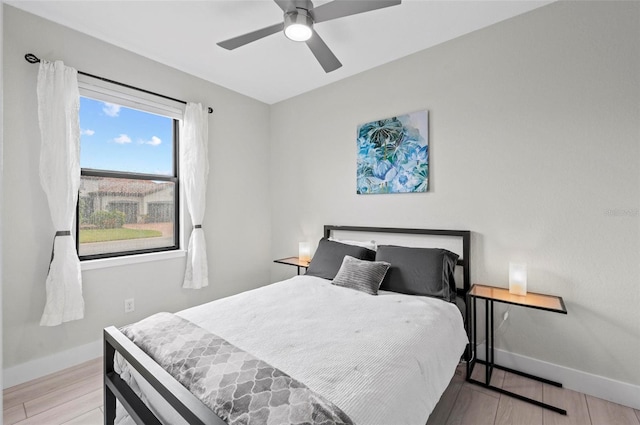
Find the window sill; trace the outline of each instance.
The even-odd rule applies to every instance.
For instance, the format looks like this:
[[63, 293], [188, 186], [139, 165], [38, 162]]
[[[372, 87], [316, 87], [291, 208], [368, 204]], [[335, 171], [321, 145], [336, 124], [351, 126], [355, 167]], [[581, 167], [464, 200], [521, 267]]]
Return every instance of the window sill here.
[[160, 261], [169, 259], [185, 257], [187, 252], [184, 250], [172, 250], [174, 251], [169, 251], [153, 253], [133, 255], [101, 259], [81, 261], [81, 269], [82, 271], [127, 265], [155, 261]]

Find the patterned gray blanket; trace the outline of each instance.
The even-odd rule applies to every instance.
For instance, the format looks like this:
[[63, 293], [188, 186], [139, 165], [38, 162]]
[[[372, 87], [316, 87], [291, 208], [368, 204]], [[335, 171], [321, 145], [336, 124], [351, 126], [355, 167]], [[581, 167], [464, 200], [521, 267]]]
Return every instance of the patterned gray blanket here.
[[221, 418], [231, 425], [287, 424], [314, 425], [353, 424], [349, 417], [336, 406], [295, 379], [226, 341], [189, 321], [169, 313], [158, 313], [139, 322], [121, 328], [122, 332]]

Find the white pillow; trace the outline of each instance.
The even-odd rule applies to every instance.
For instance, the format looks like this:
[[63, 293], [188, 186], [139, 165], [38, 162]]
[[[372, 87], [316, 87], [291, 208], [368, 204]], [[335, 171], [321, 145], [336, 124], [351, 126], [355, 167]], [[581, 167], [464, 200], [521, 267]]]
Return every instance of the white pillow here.
[[366, 248], [375, 251], [377, 250], [377, 245], [375, 241], [374, 240], [368, 241], [364, 241], [344, 240], [331, 237], [328, 239], [331, 241], [342, 243], [344, 244], [357, 246]]

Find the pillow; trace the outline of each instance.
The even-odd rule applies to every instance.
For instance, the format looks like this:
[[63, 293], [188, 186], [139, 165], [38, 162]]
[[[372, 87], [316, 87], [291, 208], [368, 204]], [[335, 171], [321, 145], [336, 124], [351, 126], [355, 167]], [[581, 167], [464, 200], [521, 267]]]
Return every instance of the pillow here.
[[375, 257], [375, 251], [362, 247], [350, 245], [328, 240], [327, 238], [322, 238], [307, 270], [306, 275], [320, 277], [326, 279], [333, 280], [341, 266], [343, 259], [347, 255], [363, 260], [373, 261]]
[[374, 240], [368, 241], [342, 240], [331, 237], [330, 236], [329, 240], [345, 244], [363, 247], [375, 251], [377, 248], [376, 242]]
[[380, 245], [376, 254], [376, 261], [384, 261], [392, 264], [380, 288], [384, 290], [413, 295], [436, 297], [452, 302], [456, 301], [456, 293], [454, 275], [454, 269], [459, 255], [444, 249], [430, 248], [415, 248], [385, 245]]
[[377, 295], [380, 286], [390, 266], [388, 262], [383, 262], [360, 260], [347, 255], [344, 259], [340, 268], [332, 283], [333, 285], [354, 289], [372, 295]]

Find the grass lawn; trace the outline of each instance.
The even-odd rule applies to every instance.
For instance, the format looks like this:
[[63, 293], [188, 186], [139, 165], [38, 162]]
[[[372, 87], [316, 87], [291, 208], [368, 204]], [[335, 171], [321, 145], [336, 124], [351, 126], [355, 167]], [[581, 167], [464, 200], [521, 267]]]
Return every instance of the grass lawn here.
[[80, 232], [80, 243], [104, 242], [109, 241], [135, 239], [157, 237], [162, 237], [162, 232], [155, 230], [139, 229], [117, 228], [115, 229], [82, 229]]

